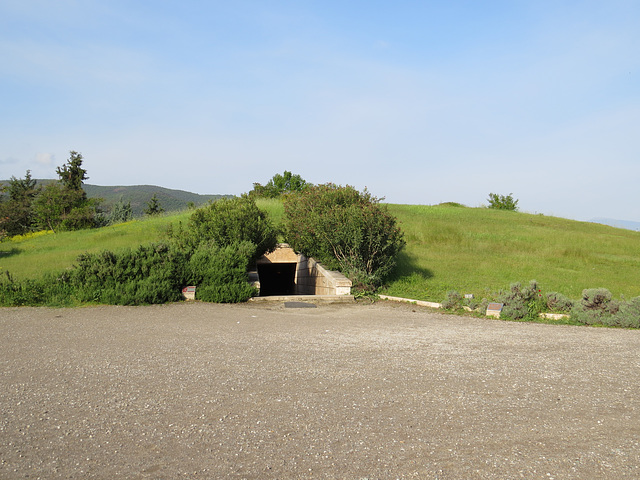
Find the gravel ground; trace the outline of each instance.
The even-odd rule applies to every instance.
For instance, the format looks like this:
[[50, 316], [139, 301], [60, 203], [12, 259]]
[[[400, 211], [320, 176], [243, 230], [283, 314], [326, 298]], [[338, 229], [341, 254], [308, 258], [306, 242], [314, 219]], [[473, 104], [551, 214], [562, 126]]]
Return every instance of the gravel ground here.
[[147, 307], [96, 307], [73, 309], [21, 308], [0, 309], [0, 478], [119, 478], [136, 479], [211, 478], [282, 479], [305, 478], [368, 479], [415, 478], [450, 479], [605, 479], [640, 478], [640, 331], [516, 323], [444, 315], [409, 305], [328, 305], [315, 308], [285, 308], [283, 304], [225, 305], [190, 303]]

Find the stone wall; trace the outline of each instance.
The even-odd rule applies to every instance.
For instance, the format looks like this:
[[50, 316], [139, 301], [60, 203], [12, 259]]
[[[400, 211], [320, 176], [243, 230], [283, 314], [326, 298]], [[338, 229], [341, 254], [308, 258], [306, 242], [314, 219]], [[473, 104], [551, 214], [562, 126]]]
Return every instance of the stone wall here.
[[258, 260], [258, 264], [271, 263], [296, 263], [294, 283], [295, 294], [300, 295], [350, 295], [352, 283], [349, 279], [339, 272], [327, 270], [312, 258], [308, 258], [301, 254], [297, 254], [286, 244], [280, 244], [275, 251], [263, 256]]
[[295, 289], [297, 294], [314, 295], [351, 295], [351, 290], [352, 282], [340, 272], [332, 271], [326, 269], [312, 258], [307, 258], [301, 254], [296, 269]]

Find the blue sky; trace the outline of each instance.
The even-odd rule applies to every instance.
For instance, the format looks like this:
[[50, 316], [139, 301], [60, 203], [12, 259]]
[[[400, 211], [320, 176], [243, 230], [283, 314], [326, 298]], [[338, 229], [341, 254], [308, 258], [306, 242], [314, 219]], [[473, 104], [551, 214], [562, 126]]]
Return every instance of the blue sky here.
[[201, 193], [241, 193], [287, 169], [314, 183], [350, 184], [394, 203], [427, 204], [454, 201], [475, 207], [486, 203], [489, 192], [514, 195], [523, 211], [584, 220], [604, 216], [640, 221], [640, 4], [637, 0], [579, 1], [324, 1], [61, 0], [0, 0], [0, 178], [22, 177], [28, 168], [36, 178], [55, 178], [55, 167], [66, 162], [70, 149], [82, 152], [92, 185], [152, 184]]

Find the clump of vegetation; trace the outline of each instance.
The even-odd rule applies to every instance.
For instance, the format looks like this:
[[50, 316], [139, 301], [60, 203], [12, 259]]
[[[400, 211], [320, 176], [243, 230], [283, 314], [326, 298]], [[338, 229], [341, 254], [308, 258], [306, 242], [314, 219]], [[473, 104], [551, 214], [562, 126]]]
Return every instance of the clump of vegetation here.
[[462, 307], [462, 303], [463, 299], [460, 293], [456, 291], [448, 291], [445, 298], [442, 303], [442, 308], [449, 310], [458, 310]]
[[513, 198], [513, 194], [511, 192], [508, 196], [491, 193], [490, 192], [488, 200], [489, 204], [488, 208], [493, 209], [513, 211], [517, 211], [517, 205], [519, 200]]
[[498, 302], [503, 303], [504, 307], [501, 313], [501, 317], [517, 320], [524, 319], [534, 319], [538, 317], [541, 312], [545, 310], [546, 304], [544, 300], [542, 292], [535, 280], [531, 280], [528, 286], [524, 286], [519, 282], [511, 284], [510, 289], [500, 294], [498, 298]]
[[570, 312], [573, 307], [574, 302], [566, 296], [560, 293], [556, 292], [551, 292], [546, 295], [546, 301], [548, 310], [552, 312], [562, 313], [566, 313]]
[[80, 153], [71, 150], [69, 161], [56, 170], [60, 180], [48, 184], [43, 188], [37, 186], [28, 169], [24, 179], [11, 178], [7, 187], [8, 198], [0, 197], [0, 238], [15, 236], [43, 230], [75, 230], [96, 227], [102, 225], [99, 208], [99, 199], [88, 199], [82, 187], [84, 180], [88, 178], [82, 164], [83, 158]]
[[202, 244], [191, 254], [171, 244], [163, 243], [144, 245], [134, 249], [117, 252], [106, 251], [81, 255], [73, 268], [57, 275], [48, 274], [39, 279], [16, 280], [8, 273], [0, 279], [0, 304], [7, 306], [36, 305], [73, 305], [79, 303], [92, 303], [124, 305], [160, 304], [182, 300], [181, 289], [187, 285], [197, 284], [196, 298], [205, 301], [227, 303], [241, 302], [256, 294], [256, 290], [247, 281], [247, 268], [251, 253], [256, 247], [246, 241], [224, 247]]
[[264, 186], [259, 183], [254, 183], [253, 189], [249, 192], [249, 196], [253, 197], [268, 198], [279, 198], [286, 194], [294, 192], [302, 192], [306, 187], [312, 185], [307, 182], [299, 175], [285, 170], [283, 174], [275, 174]]
[[442, 303], [442, 308], [446, 310], [452, 310], [457, 311], [465, 308], [471, 311], [475, 311], [484, 315], [488, 302], [486, 299], [479, 301], [472, 296], [462, 296], [458, 291], [452, 290], [447, 292], [446, 296]]
[[255, 260], [266, 253], [274, 250], [277, 244], [277, 231], [265, 212], [258, 208], [253, 198], [243, 194], [243, 197], [231, 198], [224, 198], [194, 211], [185, 227], [179, 225], [168, 232], [170, 237], [185, 248], [194, 248], [203, 243], [225, 247], [237, 242], [251, 242], [254, 246], [254, 250], [250, 256], [251, 260]]
[[110, 213], [106, 220], [106, 223], [112, 225], [129, 221], [133, 219], [133, 213], [130, 201], [124, 202], [122, 196], [113, 206]]
[[76, 230], [100, 226], [99, 219], [98, 199], [88, 199], [86, 194], [82, 187], [84, 180], [88, 179], [86, 171], [82, 166], [83, 156], [79, 153], [71, 150], [69, 159], [66, 164], [56, 170], [60, 181], [51, 183], [44, 187], [34, 199], [33, 209], [38, 230], [48, 229], [53, 231], [60, 230]]
[[571, 312], [571, 317], [581, 323], [589, 325], [598, 324], [607, 324], [611, 317], [619, 311], [620, 304], [614, 300], [610, 291], [604, 288], [584, 289], [579, 303], [575, 305]]
[[78, 302], [93, 302], [107, 304], [130, 305], [155, 304], [177, 301], [181, 299], [181, 290], [188, 274], [184, 266], [187, 260], [184, 253], [165, 244], [142, 245], [135, 249], [116, 253], [109, 251], [92, 254], [84, 254], [79, 257], [75, 266], [67, 275], [67, 281], [74, 289]]
[[371, 195], [368, 191], [360, 192], [350, 186], [343, 187], [332, 184], [307, 187], [304, 191], [289, 194], [284, 197], [285, 218], [284, 222], [285, 238], [294, 250], [314, 258], [330, 269], [338, 269], [352, 280], [356, 289], [372, 290], [380, 286], [396, 264], [396, 257], [405, 244], [402, 232], [393, 217], [379, 199]]
[[150, 216], [162, 214], [165, 211], [160, 202], [155, 192], [147, 204], [147, 208], [144, 211], [145, 214]]
[[221, 303], [232, 303], [243, 302], [257, 294], [257, 289], [249, 284], [247, 280], [247, 268], [256, 248], [255, 244], [246, 241], [242, 242], [236, 242], [224, 247], [214, 245], [202, 244], [190, 258], [188, 267], [189, 285], [198, 285], [196, 292], [196, 299], [208, 302]]
[[275, 247], [276, 233], [263, 212], [257, 208], [252, 200], [247, 197], [238, 199], [225, 199], [194, 212], [186, 228], [173, 229], [165, 242], [149, 244], [117, 252], [109, 251], [81, 254], [72, 268], [56, 275], [49, 275], [37, 280], [17, 280], [8, 274], [0, 280], [0, 305], [35, 305], [72, 304], [88, 302], [127, 305], [156, 304], [182, 300], [181, 289], [188, 285], [197, 285], [196, 298], [204, 301], [229, 303], [245, 301], [258, 292], [248, 282], [247, 267], [256, 257]]

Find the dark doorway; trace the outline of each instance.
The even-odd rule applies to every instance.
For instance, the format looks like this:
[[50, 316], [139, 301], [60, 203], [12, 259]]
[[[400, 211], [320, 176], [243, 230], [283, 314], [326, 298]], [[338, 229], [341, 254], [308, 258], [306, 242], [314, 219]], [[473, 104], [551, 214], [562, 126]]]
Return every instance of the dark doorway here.
[[260, 284], [260, 296], [291, 295], [295, 294], [295, 281], [296, 263], [259, 263], [257, 267]]

